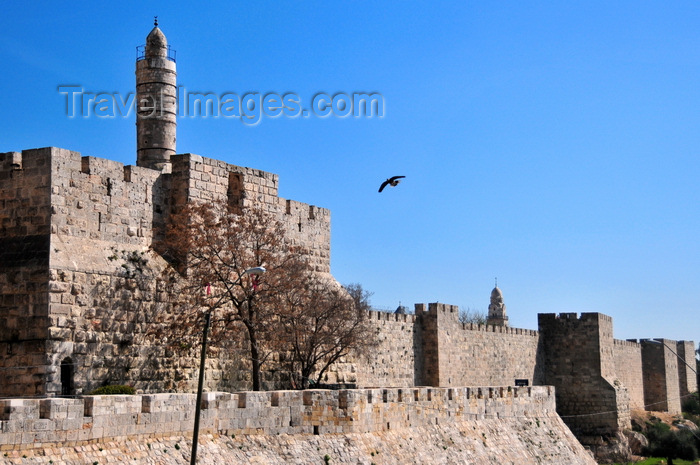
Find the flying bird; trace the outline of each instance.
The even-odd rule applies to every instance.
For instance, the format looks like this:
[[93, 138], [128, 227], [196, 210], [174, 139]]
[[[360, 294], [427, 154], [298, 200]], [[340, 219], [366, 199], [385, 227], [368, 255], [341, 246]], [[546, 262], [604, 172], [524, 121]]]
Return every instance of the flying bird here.
[[378, 191], [380, 194], [387, 185], [395, 186], [399, 184], [401, 178], [405, 178], [405, 176], [393, 176], [382, 183]]

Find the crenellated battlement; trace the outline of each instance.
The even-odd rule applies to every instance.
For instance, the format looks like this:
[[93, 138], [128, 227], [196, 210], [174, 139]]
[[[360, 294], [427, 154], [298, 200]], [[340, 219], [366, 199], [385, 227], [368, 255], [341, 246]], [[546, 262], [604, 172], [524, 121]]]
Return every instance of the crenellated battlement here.
[[396, 322], [407, 323], [414, 324], [417, 320], [417, 315], [413, 314], [399, 314], [391, 312], [378, 311], [374, 310], [371, 310], [367, 312], [368, 319], [371, 321]]
[[542, 313], [538, 315], [538, 318], [541, 323], [557, 322], [561, 323], [572, 322], [594, 322], [603, 321], [612, 323], [612, 317], [598, 312], [584, 312], [580, 314], [568, 312], [569, 313], [562, 313], [558, 314], [554, 313]]
[[427, 313], [431, 315], [448, 315], [457, 319], [459, 318], [459, 308], [457, 305], [453, 305], [442, 303], [437, 302], [433, 303], [429, 303], [426, 310], [426, 304], [415, 304], [415, 313], [418, 314]]
[[[201, 432], [250, 435], [370, 433], [487, 418], [536, 419], [556, 416], [554, 389], [549, 386], [525, 387], [400, 388], [396, 389], [278, 391], [229, 393], [217, 392], [204, 393], [202, 403]], [[72, 445], [141, 436], [188, 435], [192, 430], [196, 396], [192, 394], [148, 394], [144, 395], [88, 396], [80, 398], [0, 399], [0, 447], [4, 449], [29, 449], [53, 444]]]
[[462, 323], [462, 329], [469, 331], [490, 332], [502, 334], [517, 335], [522, 335], [534, 337], [538, 337], [540, 333], [536, 330], [532, 330], [520, 328], [515, 328], [496, 325], [486, 325], [471, 323]]
[[635, 339], [619, 340], [621, 339], [614, 339], [613, 342], [615, 346], [632, 348], [636, 349], [640, 349], [641, 348], [641, 344]]
[[8, 152], [6, 153], [0, 153], [0, 179], [3, 173], [14, 171], [22, 170], [22, 152]]
[[[187, 202], [223, 199], [242, 208], [260, 204], [284, 224], [291, 244], [307, 249], [315, 270], [330, 273], [330, 210], [280, 197], [278, 175], [192, 154], [172, 155], [169, 172], [129, 165], [53, 147], [0, 154], [0, 228], [5, 246], [0, 252], [3, 266], [14, 271], [0, 276], [2, 290], [0, 329], [4, 340], [15, 341], [0, 347], [12, 372], [5, 380], [6, 394], [56, 395], [66, 388], [61, 366], [91, 367], [69, 373], [82, 392], [112, 377], [137, 384], [148, 390], [185, 389], [193, 378], [191, 362], [184, 370], [171, 368], [166, 354], [148, 343], [140, 347], [154, 353], [164, 368], [157, 372], [149, 363], [154, 358], [125, 355], [136, 336], [142, 338], [147, 327], [139, 323], [140, 312], [165, 306], [168, 298], [155, 288], [137, 289], [123, 301], [95, 300], [122, 285], [110, 259], [111, 249], [145, 251], [156, 241], [173, 207]], [[561, 413], [572, 415], [569, 426], [580, 434], [608, 434], [629, 424], [629, 406], [642, 407], [661, 395], [647, 387], [656, 382], [673, 392], [696, 390], [695, 379], [660, 346], [644, 350], [644, 342], [614, 340], [612, 318], [599, 312], [540, 314], [538, 330], [459, 322], [459, 306], [442, 303], [417, 304], [413, 315], [368, 311], [368, 322], [376, 327], [379, 343], [369, 359], [344, 358], [327, 372], [329, 383], [395, 387], [337, 396], [293, 392], [220, 394], [206, 400], [212, 431], [240, 431], [269, 434], [286, 431], [305, 433], [373, 431], [410, 425], [408, 418], [421, 419], [420, 412], [438, 408], [456, 415], [485, 415], [468, 409], [475, 403], [517, 398], [526, 391], [486, 388], [463, 391], [452, 387], [466, 385], [555, 384]], [[7, 405], [8, 411], [40, 412], [35, 424], [44, 429], [26, 437], [46, 437], [46, 431], [61, 431], [59, 437], [100, 440], [95, 425], [125, 415], [118, 429], [109, 430], [112, 436], [136, 429], [141, 434], [156, 434], [145, 426], [165, 403], [184, 417], [166, 427], [174, 432], [185, 431], [191, 408], [188, 398], [152, 396], [110, 401], [86, 398], [81, 406], [51, 402]], [[215, 366], [210, 385], [236, 389], [247, 381], [230, 377], [243, 372], [228, 361], [210, 360]], [[662, 341], [685, 359], [692, 361], [693, 342]], [[80, 429], [69, 433], [56, 424], [65, 406], [65, 425], [81, 423]], [[149, 259], [158, 267], [168, 266], [155, 252]], [[594, 410], [614, 413], [594, 417], [582, 416]], [[256, 423], [249, 418], [261, 416], [274, 424]], [[424, 385], [448, 388], [440, 391], [415, 387]], [[433, 403], [446, 396], [450, 401], [432, 408]], [[461, 397], [466, 408], [449, 403]], [[48, 346], [22, 341], [46, 341]], [[143, 423], [129, 424], [135, 416]]]

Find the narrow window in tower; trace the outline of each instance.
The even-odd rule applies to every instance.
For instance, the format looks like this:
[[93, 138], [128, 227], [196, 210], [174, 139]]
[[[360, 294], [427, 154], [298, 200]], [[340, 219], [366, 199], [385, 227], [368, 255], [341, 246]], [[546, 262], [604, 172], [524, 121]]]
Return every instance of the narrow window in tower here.
[[239, 208], [243, 208], [243, 201], [245, 197], [245, 193], [243, 189], [243, 181], [241, 173], [229, 172], [228, 185], [227, 191], [228, 201], [229, 205], [233, 207]]

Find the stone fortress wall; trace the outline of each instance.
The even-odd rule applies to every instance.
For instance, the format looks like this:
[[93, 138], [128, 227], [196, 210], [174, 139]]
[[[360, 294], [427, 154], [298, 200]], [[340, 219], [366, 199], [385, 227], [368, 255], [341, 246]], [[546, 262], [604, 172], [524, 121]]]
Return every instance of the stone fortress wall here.
[[[422, 424], [491, 417], [532, 419], [552, 416], [555, 412], [554, 396], [552, 387], [531, 387], [413, 388], [285, 391], [207, 392], [203, 396], [200, 432], [227, 434], [317, 434], [367, 433], [414, 427]], [[195, 405], [195, 396], [191, 394], [160, 393], [139, 395], [87, 396], [80, 398], [0, 399], [0, 447], [31, 448], [47, 443], [73, 443], [124, 438], [134, 435], [153, 436], [167, 434], [191, 434]]]
[[[351, 463], [371, 464], [438, 463], [509, 463], [596, 464], [591, 455], [583, 448], [556, 414], [552, 387], [537, 387], [410, 388], [326, 391], [322, 390], [225, 393], [211, 392], [203, 396], [198, 463], [267, 464]], [[157, 457], [158, 463], [185, 463], [189, 458], [195, 396], [191, 394], [152, 394], [135, 396], [91, 396], [75, 399], [0, 399], [0, 463], [51, 463], [74, 464], [114, 462], [151, 463]]]
[[515, 379], [526, 379], [529, 385], [542, 384], [541, 362], [538, 350], [539, 337], [537, 331], [489, 325], [465, 324], [459, 322], [459, 310], [457, 306], [439, 303], [415, 304], [415, 314], [396, 314], [374, 311], [369, 312], [368, 318], [378, 334], [379, 346], [373, 351], [371, 360], [359, 360], [336, 364], [329, 373], [327, 382], [341, 384], [356, 383], [362, 386], [384, 386], [405, 387], [426, 385], [435, 386], [513, 385]]
[[565, 313], [560, 315], [550, 314], [540, 314], [538, 320], [544, 355], [544, 383], [556, 386], [558, 410], [574, 433], [581, 437], [603, 435], [630, 427], [629, 394], [627, 389], [622, 384], [615, 370], [612, 330], [612, 320], [609, 316], [598, 313], [584, 313], [579, 316], [574, 313]]
[[[174, 312], [166, 289], [158, 279], [137, 281], [126, 279], [112, 259], [115, 250], [148, 251], [149, 266], [156, 270], [167, 270], [168, 264], [149, 248], [161, 234], [171, 208], [186, 201], [225, 198], [240, 205], [263, 204], [283, 221], [296, 244], [308, 247], [316, 271], [330, 273], [330, 213], [324, 209], [278, 197], [278, 176], [190, 154], [172, 156], [170, 173], [122, 164], [61, 149], [47, 148], [0, 154], [0, 353], [4, 353], [0, 391], [7, 396], [34, 396], [85, 393], [105, 382], [131, 384], [147, 392], [193, 390], [197, 366], [195, 350], [190, 357], [177, 357], [149, 333], [149, 320], [155, 313]], [[659, 343], [614, 340], [611, 317], [596, 313], [540, 315], [538, 331], [495, 325], [460, 324], [456, 305], [417, 304], [413, 316], [372, 312], [367, 317], [376, 328], [380, 344], [370, 359], [342, 361], [330, 370], [327, 382], [381, 387], [514, 385], [516, 381], [556, 386], [559, 411], [577, 435], [599, 435], [628, 426], [630, 408], [645, 407], [678, 412], [682, 395], [698, 390], [695, 378], [678, 357], [694, 364], [694, 343], [665, 340]], [[219, 357], [207, 361], [208, 389], [233, 391], [249, 387], [248, 372], [236, 357]], [[268, 378], [267, 388], [275, 388], [274, 378]]]
[[[279, 197], [278, 175], [191, 154], [175, 155], [175, 121], [144, 121], [137, 119], [139, 166], [129, 166], [63, 149], [49, 148], [0, 153], [0, 374], [0, 396], [37, 396], [82, 395], [103, 384], [131, 384], [144, 392], [193, 392], [199, 360], [196, 348], [188, 355], [177, 357], [165, 341], [156, 339], [152, 330], [155, 315], [177, 316], [164, 275], [170, 267], [154, 250], [174, 209], [189, 202], [225, 199], [234, 206], [260, 205], [281, 220], [292, 243], [308, 249], [310, 261], [317, 272], [330, 274], [330, 210]], [[413, 316], [368, 312], [368, 321], [375, 326], [379, 344], [370, 358], [342, 360], [329, 371], [327, 382], [361, 386], [408, 389], [413, 387], [512, 386], [517, 383], [555, 386], [558, 411], [579, 438], [596, 438], [629, 427], [629, 408], [646, 408], [679, 412], [681, 397], [697, 390], [697, 381], [685, 364], [695, 366], [693, 341], [620, 341], [613, 338], [612, 318], [599, 313], [540, 314], [537, 331], [508, 327], [502, 292], [496, 287], [491, 294], [492, 325], [461, 325], [456, 306], [439, 303], [417, 304]], [[174, 71], [164, 36], [156, 26], [147, 39], [146, 54], [137, 62], [137, 88], [141, 84], [174, 86]], [[207, 361], [207, 389], [231, 392], [251, 387], [248, 372], [234, 352], [224, 350]], [[125, 275], [115, 255], [134, 254], [147, 260], [153, 279], [133, 279]], [[144, 66], [164, 75], [163, 82], [147, 80]], [[263, 382], [266, 389], [280, 387], [271, 369]]]
[[[162, 279], [132, 281], [124, 278], [114, 257], [122, 251], [145, 253], [155, 275], [167, 269], [166, 261], [148, 249], [159, 239], [171, 208], [192, 200], [226, 199], [244, 207], [256, 202], [279, 217], [294, 244], [309, 249], [309, 259], [318, 273], [330, 272], [330, 214], [328, 210], [278, 197], [277, 175], [188, 154], [171, 157], [172, 173], [118, 163], [58, 148], [48, 148], [0, 154], [0, 352], [5, 356], [2, 395], [50, 395], [85, 392], [107, 381], [132, 383], [149, 391], [182, 389], [182, 383], [191, 383], [196, 356], [173, 362], [171, 353], [148, 333], [154, 315], [174, 312]], [[220, 388], [235, 389], [245, 380], [226, 378], [239, 370], [226, 359], [211, 366]], [[70, 387], [63, 380], [70, 370]]]
[[625, 341], [614, 339], [612, 317], [598, 313], [539, 314], [539, 331], [489, 325], [462, 324], [458, 320], [458, 310], [455, 306], [437, 303], [427, 306], [417, 303], [414, 315], [371, 312], [369, 318], [380, 337], [380, 343], [370, 360], [355, 360], [337, 364], [329, 374], [328, 383], [355, 383], [361, 386], [461, 386], [480, 385], [509, 386], [525, 381], [530, 385], [551, 385], [556, 387], [558, 411], [579, 438], [588, 438], [593, 442], [596, 436], [607, 435], [630, 427], [630, 409], [642, 409], [680, 412], [681, 401], [688, 393], [697, 391], [697, 381], [673, 353], [683, 354], [690, 367], [694, 362], [694, 343], [690, 341]]
[[631, 409], [644, 409], [644, 396], [643, 371], [641, 345], [635, 341], [627, 341], [614, 339], [614, 353], [615, 371], [622, 384], [628, 389]]

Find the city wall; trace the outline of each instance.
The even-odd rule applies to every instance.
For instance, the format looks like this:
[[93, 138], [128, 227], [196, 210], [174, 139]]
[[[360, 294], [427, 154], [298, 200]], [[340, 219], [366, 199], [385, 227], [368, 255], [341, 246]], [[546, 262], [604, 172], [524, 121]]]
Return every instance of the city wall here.
[[[427, 463], [512, 463], [595, 464], [592, 458], [580, 445], [556, 414], [553, 389], [545, 386], [517, 388], [425, 388], [322, 391], [292, 391], [221, 393], [206, 393], [202, 401], [201, 452], [204, 463], [266, 463], [324, 463], [325, 454], [334, 463]], [[154, 394], [137, 396], [90, 396], [74, 399], [0, 399], [0, 451], [5, 451], [0, 463], [23, 463], [19, 456], [31, 463], [81, 463], [93, 458], [101, 463], [115, 456], [120, 462], [147, 463], [157, 454], [162, 463], [185, 463], [189, 456], [195, 396], [191, 394]], [[114, 444], [125, 442], [134, 446], [114, 450]], [[166, 458], [163, 445], [169, 441], [170, 457]]]
[[[0, 353], [5, 354], [2, 395], [51, 395], [87, 392], [104, 383], [131, 383], [145, 390], [192, 390], [197, 355], [195, 350], [174, 361], [172, 352], [153, 338], [153, 321], [175, 314], [164, 274], [169, 264], [150, 249], [161, 238], [171, 210], [191, 200], [225, 199], [238, 206], [261, 205], [280, 219], [292, 244], [306, 248], [316, 272], [330, 272], [330, 214], [329, 210], [278, 197], [278, 176], [262, 171], [233, 165], [191, 154], [172, 156], [172, 174], [123, 164], [58, 148], [46, 148], [0, 154]], [[245, 370], [238, 370], [240, 358], [226, 359], [210, 360], [214, 381], [220, 389], [235, 390], [246, 387]], [[148, 263], [152, 279], [125, 279], [122, 257], [135, 253]]]
[[332, 384], [355, 384], [361, 387], [409, 387], [427, 385], [423, 380], [424, 362], [422, 332], [420, 326], [420, 318], [413, 314], [396, 314], [384, 312], [370, 311], [367, 314], [368, 322], [375, 332], [377, 340], [377, 345], [366, 358], [348, 357], [333, 365], [330, 369], [325, 381]]
[[614, 360], [617, 379], [627, 388], [629, 395], [631, 409], [644, 409], [644, 399], [643, 368], [641, 352], [641, 345], [635, 341], [629, 341], [614, 339]]
[[378, 346], [372, 350], [371, 359], [349, 359], [335, 365], [329, 372], [326, 382], [344, 384], [356, 384], [363, 387], [376, 386], [407, 387], [416, 386], [515, 385], [515, 380], [525, 380], [528, 385], [542, 384], [541, 356], [538, 350], [539, 336], [537, 331], [499, 326], [460, 323], [458, 306], [439, 303], [415, 304], [415, 314], [396, 314], [372, 311], [368, 313], [368, 320], [375, 329], [378, 337]]
[[694, 341], [677, 341], [676, 348], [676, 353], [678, 360], [679, 394], [682, 399], [686, 397], [698, 389], [696, 370], [695, 345]]
[[609, 316], [598, 313], [583, 313], [579, 316], [574, 313], [564, 313], [559, 315], [551, 314], [539, 314], [538, 321], [544, 352], [544, 383], [554, 385], [557, 390], [557, 409], [572, 430], [580, 438], [609, 434], [631, 427], [630, 420], [629, 395], [627, 389], [622, 383], [615, 372], [612, 331], [612, 320]]
[[657, 342], [646, 340], [641, 340], [643, 365], [648, 369], [643, 370], [645, 404], [648, 410], [668, 411], [670, 413], [677, 414], [681, 413], [681, 404], [678, 360], [672, 348], [676, 346], [676, 342], [660, 338]]
[[[0, 353], [4, 354], [0, 388], [5, 396], [82, 395], [103, 384], [130, 384], [145, 392], [193, 392], [199, 363], [196, 344], [185, 353], [177, 353], [152, 330], [162, 321], [176, 317], [167, 276], [168, 263], [153, 250], [173, 209], [189, 201], [223, 199], [236, 206], [262, 205], [281, 219], [293, 244], [306, 247], [317, 272], [330, 273], [330, 211], [278, 197], [278, 176], [190, 154], [172, 156], [172, 173], [130, 166], [53, 147], [0, 154]], [[679, 412], [681, 396], [697, 390], [697, 382], [679, 359], [694, 363], [693, 341], [654, 343], [614, 340], [611, 317], [597, 313], [540, 315], [538, 331], [503, 326], [460, 324], [457, 306], [433, 303], [416, 305], [414, 315], [368, 312], [368, 322], [375, 327], [378, 343], [370, 358], [347, 357], [330, 369], [324, 382], [370, 387], [458, 386], [527, 384], [556, 386], [559, 411], [569, 426], [582, 437], [609, 434], [629, 426], [629, 408], [650, 408]], [[229, 356], [241, 348], [232, 343], [207, 360], [207, 387], [211, 390], [235, 391], [251, 387], [245, 357]], [[145, 279], [128, 278], [120, 266], [123, 255], [137, 254], [153, 273]], [[282, 372], [273, 364], [263, 375], [265, 389], [280, 388]]]
[[416, 306], [416, 314], [423, 315], [425, 320], [424, 327], [434, 325], [435, 329], [426, 336], [427, 341], [426, 346], [436, 348], [431, 360], [431, 370], [427, 374], [426, 379], [431, 385], [444, 386], [477, 385], [514, 385], [516, 379], [527, 380], [528, 385], [542, 384], [541, 357], [538, 350], [539, 336], [537, 331], [502, 326], [467, 324], [459, 322], [459, 308], [453, 305], [429, 304], [427, 308], [421, 304]]

